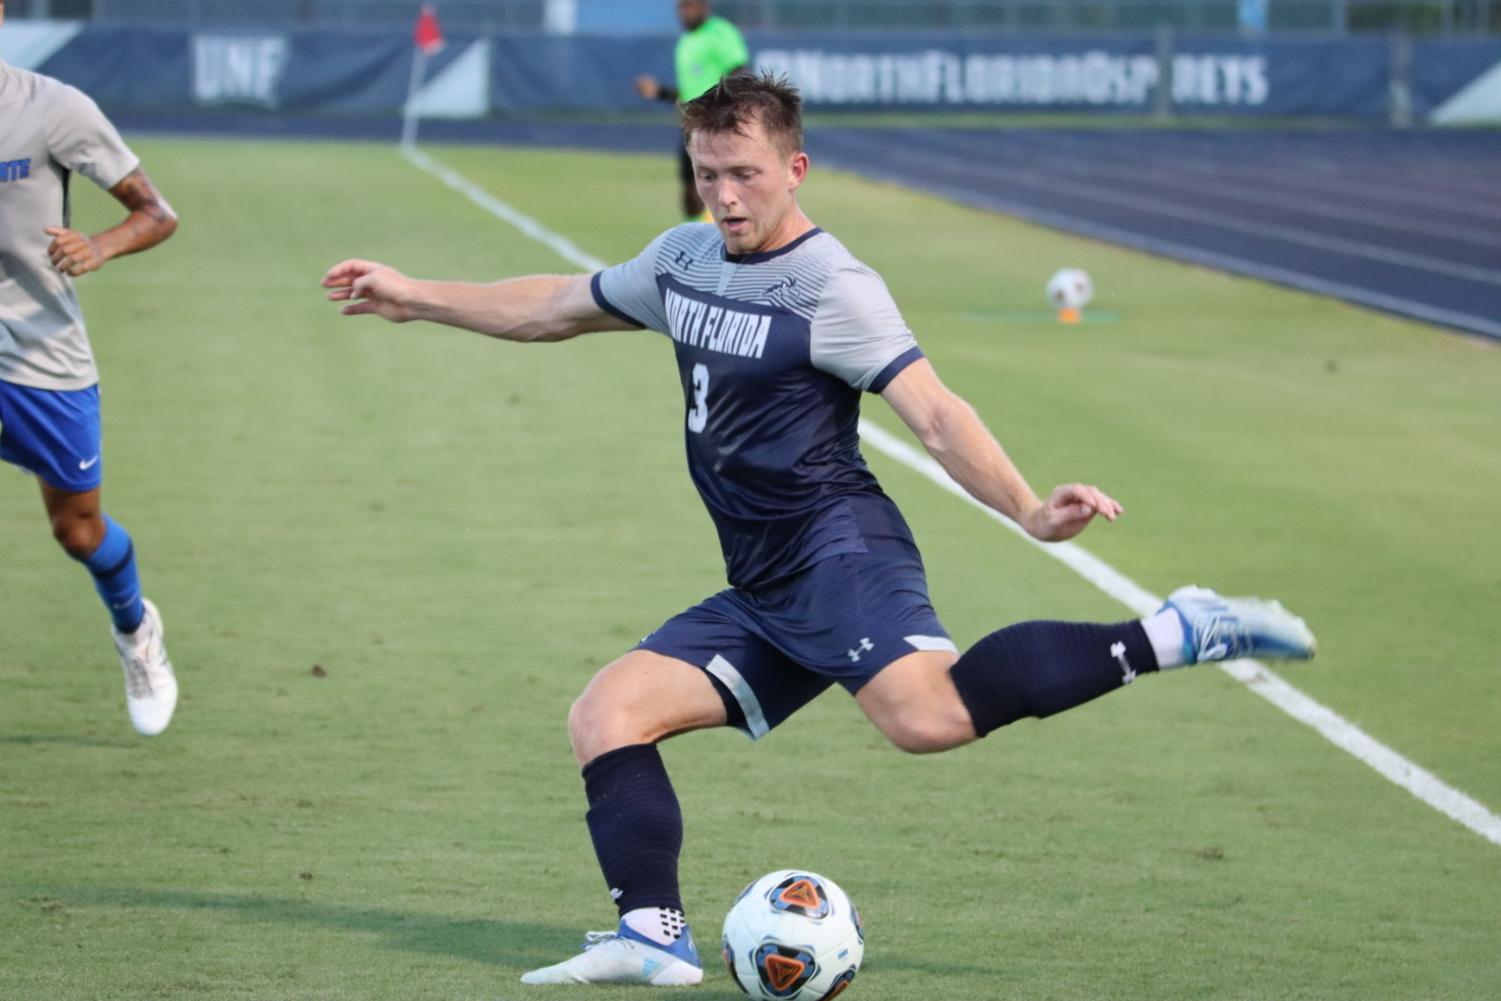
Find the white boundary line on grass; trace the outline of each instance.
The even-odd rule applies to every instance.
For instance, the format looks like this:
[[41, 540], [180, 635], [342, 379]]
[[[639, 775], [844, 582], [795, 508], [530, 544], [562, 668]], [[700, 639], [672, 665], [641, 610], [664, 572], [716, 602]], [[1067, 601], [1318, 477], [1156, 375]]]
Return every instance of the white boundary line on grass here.
[[[1297, 720], [1315, 729], [1331, 742], [1426, 803], [1494, 843], [1501, 845], [1501, 818], [1489, 811], [1485, 806], [1373, 738], [1329, 708], [1300, 691], [1258, 661], [1246, 659], [1218, 664], [1219, 668]], [[1016, 523], [974, 499], [930, 457], [864, 419], [859, 425], [862, 440], [979, 510], [1048, 555], [1059, 560], [1095, 586], [1139, 615], [1150, 615], [1163, 601], [1075, 543], [1041, 543], [1031, 537]]]
[[[1219, 664], [1220, 669], [1297, 720], [1315, 729], [1325, 738], [1427, 804], [1497, 845], [1501, 845], [1501, 819], [1485, 806], [1373, 738], [1329, 708], [1304, 694], [1258, 661], [1242, 660]], [[1070, 542], [1042, 544], [1033, 539], [1014, 522], [975, 500], [932, 459], [869, 421], [860, 420], [861, 440], [982, 512], [1046, 554], [1064, 563], [1093, 585], [1140, 615], [1149, 615], [1160, 606], [1162, 600], [1081, 547]], [[402, 146], [401, 155], [498, 218], [546, 246], [572, 264], [593, 272], [607, 265], [413, 146]]]

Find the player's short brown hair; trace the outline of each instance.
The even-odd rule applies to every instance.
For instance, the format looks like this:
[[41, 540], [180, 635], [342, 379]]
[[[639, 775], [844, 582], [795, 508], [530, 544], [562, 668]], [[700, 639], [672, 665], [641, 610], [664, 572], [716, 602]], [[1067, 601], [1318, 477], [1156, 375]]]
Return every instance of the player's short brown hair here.
[[681, 113], [684, 144], [688, 143], [695, 132], [719, 133], [734, 132], [744, 135], [751, 122], [759, 121], [765, 133], [785, 153], [790, 155], [803, 150], [802, 103], [800, 95], [787, 79], [767, 72], [760, 75], [737, 73], [725, 77], [706, 93], [682, 106]]

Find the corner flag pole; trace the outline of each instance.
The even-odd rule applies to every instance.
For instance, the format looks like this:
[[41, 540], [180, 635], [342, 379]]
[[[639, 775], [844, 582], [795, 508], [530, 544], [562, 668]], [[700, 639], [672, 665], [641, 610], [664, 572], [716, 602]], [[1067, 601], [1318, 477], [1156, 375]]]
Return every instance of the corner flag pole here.
[[414, 147], [416, 142], [419, 116], [417, 108], [417, 96], [424, 79], [429, 58], [443, 48], [445, 43], [437, 18], [435, 4], [423, 3], [413, 33], [413, 39], [415, 47], [407, 97], [404, 108], [404, 117], [401, 144], [403, 148]]

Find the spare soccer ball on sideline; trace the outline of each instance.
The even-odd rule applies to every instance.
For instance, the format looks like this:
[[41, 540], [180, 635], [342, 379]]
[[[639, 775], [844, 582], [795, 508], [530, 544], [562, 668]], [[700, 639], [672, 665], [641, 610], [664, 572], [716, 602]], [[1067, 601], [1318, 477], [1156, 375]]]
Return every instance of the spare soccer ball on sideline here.
[[758, 878], [741, 892], [725, 919], [722, 942], [723, 958], [733, 979], [750, 997], [775, 1001], [822, 1001], [839, 995], [853, 981], [863, 957], [863, 931], [857, 909], [846, 893], [830, 879], [804, 870], [779, 870]]
[[1081, 310], [1092, 300], [1094, 293], [1093, 281], [1087, 273], [1079, 269], [1062, 269], [1055, 273], [1047, 283], [1046, 294], [1051, 305], [1058, 310]]

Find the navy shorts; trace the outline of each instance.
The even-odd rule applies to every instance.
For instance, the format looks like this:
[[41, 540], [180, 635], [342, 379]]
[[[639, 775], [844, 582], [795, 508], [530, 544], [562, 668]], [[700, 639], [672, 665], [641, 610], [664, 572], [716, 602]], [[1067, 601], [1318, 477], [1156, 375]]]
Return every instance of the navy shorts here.
[[32, 472], [52, 488], [81, 494], [96, 489], [102, 484], [102, 454], [99, 393], [97, 385], [77, 391], [44, 390], [0, 381], [0, 459]]
[[891, 662], [919, 650], [957, 651], [930, 603], [921, 559], [913, 549], [910, 553], [862, 553], [834, 555], [785, 580], [755, 590], [726, 589], [667, 621], [637, 647], [689, 662], [707, 672], [724, 698], [733, 723], [754, 739], [764, 735], [837, 681], [853, 694]]

